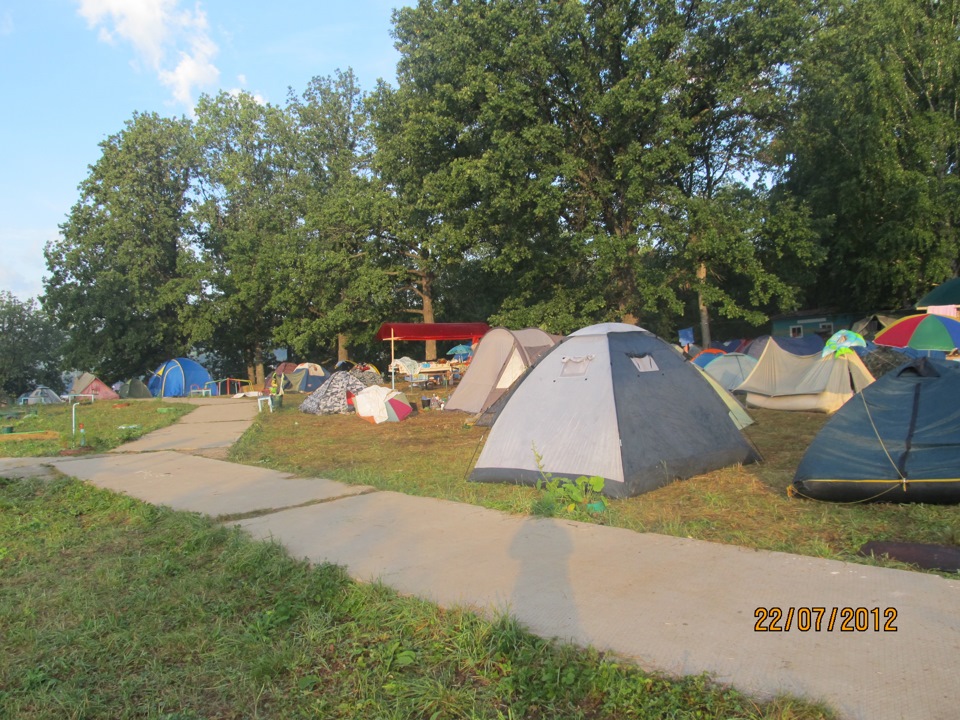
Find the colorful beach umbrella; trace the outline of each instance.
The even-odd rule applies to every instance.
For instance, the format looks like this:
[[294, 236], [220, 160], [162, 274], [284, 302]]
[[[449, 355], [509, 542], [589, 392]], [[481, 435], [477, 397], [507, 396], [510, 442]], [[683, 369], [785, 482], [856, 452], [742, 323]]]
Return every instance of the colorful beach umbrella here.
[[824, 357], [832, 353], [839, 355], [852, 352], [851, 347], [866, 347], [866, 340], [859, 334], [850, 330], [844, 329], [837, 332], [827, 340], [821, 354]]
[[389, 398], [386, 402], [386, 407], [388, 415], [388, 421], [394, 422], [398, 422], [403, 420], [413, 412], [411, 404], [403, 393], [397, 393]]
[[874, 341], [879, 345], [903, 348], [907, 347], [919, 350], [935, 350], [950, 351], [960, 346], [960, 321], [943, 316], [931, 314], [916, 314], [900, 319], [877, 334]]
[[473, 353], [471, 346], [463, 344], [459, 344], [447, 352], [448, 355], [453, 355], [455, 360], [461, 362], [470, 357]]

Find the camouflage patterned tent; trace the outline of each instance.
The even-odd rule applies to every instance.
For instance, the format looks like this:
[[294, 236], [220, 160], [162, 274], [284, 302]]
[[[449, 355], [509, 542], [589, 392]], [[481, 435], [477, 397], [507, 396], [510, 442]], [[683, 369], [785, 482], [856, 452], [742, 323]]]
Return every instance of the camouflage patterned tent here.
[[332, 374], [329, 379], [301, 403], [299, 411], [319, 415], [345, 413], [353, 412], [353, 405], [347, 400], [367, 387], [359, 379], [347, 372], [340, 371]]
[[349, 373], [363, 383], [364, 387], [368, 387], [382, 384], [382, 377], [375, 369], [363, 369], [364, 367], [369, 368], [372, 366], [356, 366], [349, 370]]

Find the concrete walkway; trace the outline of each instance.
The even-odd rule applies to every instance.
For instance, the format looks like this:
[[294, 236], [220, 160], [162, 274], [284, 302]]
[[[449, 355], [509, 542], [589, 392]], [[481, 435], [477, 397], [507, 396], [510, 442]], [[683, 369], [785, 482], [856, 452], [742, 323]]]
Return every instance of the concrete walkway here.
[[228, 448], [242, 436], [258, 412], [256, 399], [231, 400], [223, 398], [192, 398], [183, 401], [199, 407], [175, 424], [149, 434], [137, 440], [118, 447], [111, 452], [125, 454], [169, 450], [224, 457]]
[[[960, 582], [931, 575], [735, 547], [561, 520], [514, 516], [470, 505], [380, 491], [319, 479], [308, 479], [183, 453], [228, 445], [238, 422], [250, 422], [257, 409], [241, 400], [208, 402], [177, 425], [136, 442], [151, 452], [112, 454], [98, 457], [0, 460], [0, 475], [25, 473], [38, 464], [156, 504], [203, 513], [243, 526], [253, 537], [281, 541], [293, 556], [343, 565], [359, 581], [377, 581], [444, 606], [464, 605], [490, 615], [506, 610], [535, 633], [616, 652], [647, 668], [674, 674], [710, 673], [718, 680], [760, 697], [784, 693], [826, 702], [846, 718], [861, 720], [913, 719], [952, 720], [960, 715]], [[791, 608], [826, 608], [817, 628], [816, 610], [790, 613], [790, 631], [756, 631], [758, 609], [783, 609], [782, 627]], [[850, 631], [841, 629], [849, 607]], [[196, 422], [201, 409], [207, 419]]]

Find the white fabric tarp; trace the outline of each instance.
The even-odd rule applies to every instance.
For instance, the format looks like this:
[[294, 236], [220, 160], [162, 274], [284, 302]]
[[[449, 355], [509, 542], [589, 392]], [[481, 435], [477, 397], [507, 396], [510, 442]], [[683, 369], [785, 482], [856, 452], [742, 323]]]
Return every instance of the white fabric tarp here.
[[369, 386], [354, 396], [354, 407], [357, 415], [364, 417], [372, 417], [376, 425], [387, 421], [389, 417], [385, 405], [390, 396], [398, 394], [395, 390], [382, 386]]
[[747, 406], [773, 409], [813, 411], [831, 413], [835, 411], [857, 392], [873, 382], [874, 378], [856, 354], [851, 352], [841, 354], [797, 356], [782, 349], [774, 342], [768, 342], [759, 361], [750, 374], [735, 390], [746, 393]]

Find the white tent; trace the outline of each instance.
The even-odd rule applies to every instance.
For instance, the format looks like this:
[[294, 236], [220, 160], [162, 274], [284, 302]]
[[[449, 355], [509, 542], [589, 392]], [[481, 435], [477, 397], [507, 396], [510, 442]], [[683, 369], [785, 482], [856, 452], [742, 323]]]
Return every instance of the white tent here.
[[514, 331], [499, 327], [491, 330], [482, 338], [476, 349], [467, 371], [445, 406], [445, 410], [457, 410], [474, 414], [482, 412], [508, 391], [513, 384], [542, 354], [554, 346], [559, 339], [537, 328], [528, 328]]
[[735, 390], [746, 393], [746, 402], [748, 407], [833, 413], [855, 394], [874, 381], [874, 377], [855, 353], [798, 356], [780, 348], [776, 342], [768, 342], [758, 362], [750, 374]]

